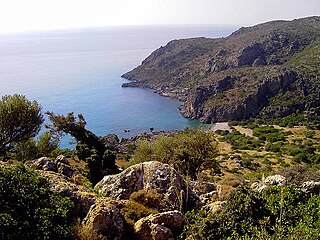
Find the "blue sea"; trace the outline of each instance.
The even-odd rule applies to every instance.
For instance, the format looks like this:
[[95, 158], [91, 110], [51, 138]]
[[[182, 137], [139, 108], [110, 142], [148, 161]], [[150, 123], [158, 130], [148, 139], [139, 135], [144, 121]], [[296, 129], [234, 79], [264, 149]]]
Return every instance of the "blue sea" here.
[[[119, 76], [137, 66], [153, 51], [171, 40], [176, 39], [195, 37], [223, 37], [229, 35], [237, 27], [209, 25], [189, 26], [148, 26], [112, 27], [25, 33], [5, 34], [0, 35], [0, 96], [17, 93], [25, 95], [31, 100], [36, 100], [41, 104], [43, 111], [52, 111], [58, 114], [65, 114], [69, 112], [82, 113], [86, 120], [88, 129], [101, 136], [111, 133], [115, 133], [120, 137], [130, 137], [139, 133], [147, 132], [152, 126], [156, 130], [182, 129], [186, 127], [195, 127], [200, 123], [182, 117], [177, 110], [180, 102], [159, 96], [149, 89], [129, 88], [122, 88], [121, 85], [127, 81]], [[63, 142], [62, 146], [67, 146], [67, 143]], [[124, 133], [125, 129], [130, 131]]]

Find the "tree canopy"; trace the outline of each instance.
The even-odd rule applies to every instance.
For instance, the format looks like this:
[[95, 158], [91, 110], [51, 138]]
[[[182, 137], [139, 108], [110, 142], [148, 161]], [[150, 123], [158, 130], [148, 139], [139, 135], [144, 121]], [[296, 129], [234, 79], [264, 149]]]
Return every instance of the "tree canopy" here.
[[76, 148], [78, 157], [88, 163], [89, 171], [89, 178], [92, 183], [97, 183], [105, 175], [119, 172], [115, 164], [115, 160], [116, 156], [110, 151], [101, 138], [85, 128], [86, 122], [82, 114], [78, 114], [78, 117], [75, 117], [73, 112], [67, 114], [66, 116], [62, 115], [57, 115], [52, 112], [47, 112], [48, 115], [53, 125], [47, 126], [52, 132], [58, 134], [62, 132], [69, 134], [75, 138], [78, 143]]
[[41, 125], [44, 121], [43, 116], [41, 112], [41, 106], [35, 101], [29, 101], [26, 97], [22, 95], [15, 94], [13, 95], [7, 95], [3, 96], [0, 102], [0, 152], [2, 152], [8, 148], [11, 143], [27, 140], [35, 136], [39, 132]]

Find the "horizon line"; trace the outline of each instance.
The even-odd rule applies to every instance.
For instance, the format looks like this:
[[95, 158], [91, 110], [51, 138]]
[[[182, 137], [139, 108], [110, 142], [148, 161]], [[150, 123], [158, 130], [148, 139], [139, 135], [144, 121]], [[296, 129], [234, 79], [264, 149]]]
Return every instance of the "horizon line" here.
[[22, 34], [34, 33], [49, 32], [71, 31], [82, 30], [110, 28], [125, 28], [144, 27], [153, 27], [151, 26], [160, 27], [168, 27], [183, 26], [187, 27], [188, 26], [207, 26], [228, 27], [240, 27], [243, 25], [235, 24], [224, 24], [220, 23], [214, 24], [215, 23], [193, 24], [182, 24], [176, 23], [178, 24], [145, 24], [117, 25], [104, 25], [86, 26], [59, 28], [60, 27], [54, 28], [40, 29], [20, 30], [4, 31], [0, 31], [0, 35]]

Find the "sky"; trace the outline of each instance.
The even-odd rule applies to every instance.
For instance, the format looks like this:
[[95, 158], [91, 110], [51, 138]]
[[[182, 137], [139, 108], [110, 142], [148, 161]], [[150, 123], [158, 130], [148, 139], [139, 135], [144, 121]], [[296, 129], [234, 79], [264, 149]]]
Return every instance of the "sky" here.
[[248, 26], [271, 20], [280, 19], [291, 19], [309, 16], [320, 15], [320, 0], [0, 0], [0, 32], [5, 32], [28, 31], [58, 29], [78, 28], [98, 26], [139, 25], [168, 24], [218, 24], [227, 25]]

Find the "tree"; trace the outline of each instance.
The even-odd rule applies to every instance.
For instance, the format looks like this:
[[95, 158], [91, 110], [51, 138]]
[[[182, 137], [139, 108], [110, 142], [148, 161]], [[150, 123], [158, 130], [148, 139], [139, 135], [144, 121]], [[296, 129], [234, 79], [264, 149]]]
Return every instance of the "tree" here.
[[3, 96], [0, 102], [0, 152], [4, 152], [8, 148], [10, 144], [22, 141], [26, 141], [32, 137], [36, 136], [39, 131], [44, 119], [42, 114], [40, 105], [35, 101], [29, 101], [25, 96], [16, 94], [14, 95], [9, 95]]
[[70, 226], [71, 220], [70, 210], [72, 210], [74, 203], [67, 197], [63, 197], [58, 194], [51, 191], [49, 182], [46, 178], [42, 177], [33, 170], [25, 168], [22, 164], [17, 166], [8, 168], [2, 167], [0, 170], [0, 239], [14, 240], [18, 239], [33, 240], [66, 239], [70, 234]]
[[104, 175], [108, 174], [117, 173], [118, 169], [115, 163], [116, 156], [110, 151], [101, 138], [97, 136], [92, 132], [85, 128], [86, 122], [82, 114], [78, 114], [78, 118], [74, 116], [72, 112], [67, 114], [66, 116], [62, 115], [56, 115], [51, 112], [45, 113], [48, 115], [53, 125], [47, 126], [52, 132], [59, 135], [62, 132], [72, 135], [76, 139], [78, 143], [76, 148], [78, 157], [88, 163], [89, 171], [89, 177], [90, 181], [94, 184], [103, 178]]

